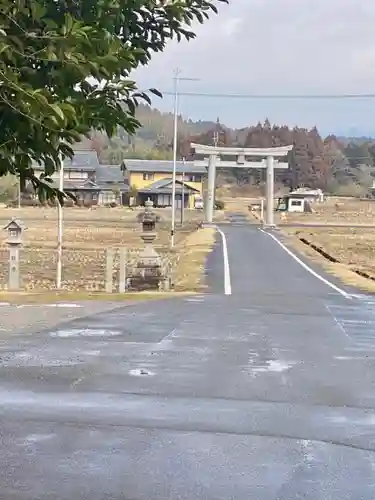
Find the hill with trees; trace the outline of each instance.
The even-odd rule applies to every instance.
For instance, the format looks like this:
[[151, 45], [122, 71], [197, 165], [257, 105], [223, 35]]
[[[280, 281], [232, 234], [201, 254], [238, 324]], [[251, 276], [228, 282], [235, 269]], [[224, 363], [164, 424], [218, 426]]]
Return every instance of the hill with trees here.
[[[179, 116], [178, 121], [178, 158], [193, 159], [189, 143], [196, 142], [211, 145], [215, 143], [227, 146], [262, 147], [280, 146], [294, 144], [294, 149], [288, 158], [290, 169], [277, 172], [277, 183], [291, 189], [301, 186], [308, 186], [312, 188], [321, 188], [327, 192], [348, 195], [363, 195], [367, 194], [375, 176], [373, 169], [375, 162], [375, 140], [366, 137], [356, 138], [337, 137], [333, 135], [322, 137], [316, 127], [310, 129], [272, 124], [268, 120], [242, 129], [233, 129], [221, 124], [219, 118], [214, 121], [192, 121]], [[102, 163], [118, 164], [126, 157], [153, 159], [172, 159], [173, 145], [173, 114], [163, 112], [142, 103], [137, 110], [137, 117], [143, 126], [132, 136], [120, 130], [117, 135], [110, 140], [102, 134], [94, 133], [91, 139], [79, 145], [97, 150]], [[264, 171], [257, 169], [225, 169], [220, 172], [220, 182], [241, 185], [261, 185], [264, 181]]]

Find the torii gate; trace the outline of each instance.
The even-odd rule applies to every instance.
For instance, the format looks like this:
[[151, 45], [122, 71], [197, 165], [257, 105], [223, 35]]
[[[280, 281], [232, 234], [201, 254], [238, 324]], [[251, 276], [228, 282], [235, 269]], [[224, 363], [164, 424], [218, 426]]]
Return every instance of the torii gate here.
[[[290, 165], [286, 162], [280, 162], [274, 158], [285, 157], [293, 149], [293, 145], [270, 148], [251, 148], [233, 147], [211, 146], [191, 143], [191, 148], [198, 154], [209, 155], [203, 160], [197, 160], [193, 162], [197, 166], [204, 166], [208, 167], [208, 179], [207, 198], [205, 206], [205, 215], [207, 224], [213, 222], [214, 205], [216, 170], [217, 167], [226, 168], [267, 168], [266, 187], [266, 221], [265, 226], [270, 227], [274, 227], [273, 199], [274, 197], [274, 169], [287, 169]], [[267, 158], [260, 161], [246, 161], [245, 156]], [[237, 161], [221, 160], [220, 156], [237, 156]]]

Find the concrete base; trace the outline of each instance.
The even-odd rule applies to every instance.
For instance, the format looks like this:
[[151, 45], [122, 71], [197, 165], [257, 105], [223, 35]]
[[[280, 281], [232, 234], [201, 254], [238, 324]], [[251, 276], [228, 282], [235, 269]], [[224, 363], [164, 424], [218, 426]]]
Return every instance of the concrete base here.
[[274, 230], [278, 229], [276, 225], [274, 224], [262, 224], [262, 229], [267, 230]]
[[215, 228], [217, 224], [208, 222], [203, 222], [201, 225], [202, 228]]

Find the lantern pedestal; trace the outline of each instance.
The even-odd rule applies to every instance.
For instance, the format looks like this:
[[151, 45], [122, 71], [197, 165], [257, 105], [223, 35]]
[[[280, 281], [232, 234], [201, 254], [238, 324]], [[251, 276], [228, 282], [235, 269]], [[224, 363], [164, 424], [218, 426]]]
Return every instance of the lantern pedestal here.
[[153, 242], [155, 241], [157, 234], [155, 230], [156, 224], [161, 218], [152, 211], [153, 204], [151, 200], [147, 200], [145, 206], [145, 211], [137, 218], [142, 224], [142, 230], [141, 238], [146, 246], [140, 254], [134, 274], [130, 281], [131, 288], [138, 290], [149, 290], [147, 289], [157, 290], [169, 288], [165, 284], [167, 279], [163, 265], [162, 259], [153, 246]]
[[8, 283], [8, 289], [11, 291], [16, 291], [20, 289], [20, 250], [21, 244], [14, 244], [8, 243], [9, 253], [9, 260]]

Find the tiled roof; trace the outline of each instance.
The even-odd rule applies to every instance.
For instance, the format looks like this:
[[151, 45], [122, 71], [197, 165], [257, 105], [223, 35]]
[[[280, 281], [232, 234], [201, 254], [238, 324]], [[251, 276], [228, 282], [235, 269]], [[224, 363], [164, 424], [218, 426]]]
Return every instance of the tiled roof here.
[[[87, 150], [75, 151], [74, 154], [73, 159], [71, 160], [67, 158], [64, 161], [64, 170], [78, 170], [87, 171], [91, 172], [96, 170], [99, 165], [99, 162], [97, 154], [95, 151]], [[33, 162], [33, 168], [37, 171], [44, 170], [43, 166], [38, 165], [37, 163]]]
[[[64, 180], [63, 187], [64, 191], [68, 192], [71, 191], [112, 191], [118, 185], [114, 184], [101, 183], [87, 180]], [[118, 186], [121, 192], [126, 192], [129, 190], [129, 186], [125, 184], [121, 186]], [[56, 181], [51, 184], [54, 188], [59, 188], [59, 182]]]
[[86, 151], [74, 151], [74, 155], [72, 160], [66, 158], [64, 162], [64, 167], [78, 168], [82, 168], [82, 167], [86, 168], [95, 169], [99, 166], [99, 162], [98, 157], [96, 151], [84, 150]]
[[[129, 159], [124, 159], [123, 164], [128, 172], [150, 172], [173, 173], [173, 161], [163, 160], [151, 160]], [[181, 173], [206, 174], [207, 170], [204, 166], [196, 166], [193, 161], [185, 161], [187, 162], [177, 161], [176, 164], [176, 172], [180, 174]]]
[[99, 165], [96, 169], [96, 181], [99, 183], [106, 183], [110, 182], [115, 183], [124, 183], [124, 175], [119, 165]]
[[[168, 186], [167, 185], [172, 183], [173, 179], [171, 178], [162, 178], [164, 179], [160, 179], [145, 187], [148, 189], [158, 189], [164, 187]], [[176, 185], [179, 181], [176, 180]]]
[[[79, 180], [72, 180], [64, 179], [63, 186], [64, 191], [87, 190], [91, 190], [96, 191], [101, 190], [101, 187], [100, 187], [93, 181], [81, 179]], [[59, 188], [59, 181], [57, 180], [51, 183], [51, 185], [55, 188]]]
[[[166, 179], [161, 179], [137, 191], [144, 193], [150, 192], [157, 193], [161, 194], [172, 193], [172, 178], [164, 178]], [[176, 193], [182, 193], [182, 187], [183, 183], [176, 179]], [[185, 183], [184, 184], [184, 188], [185, 192], [200, 192]]]

